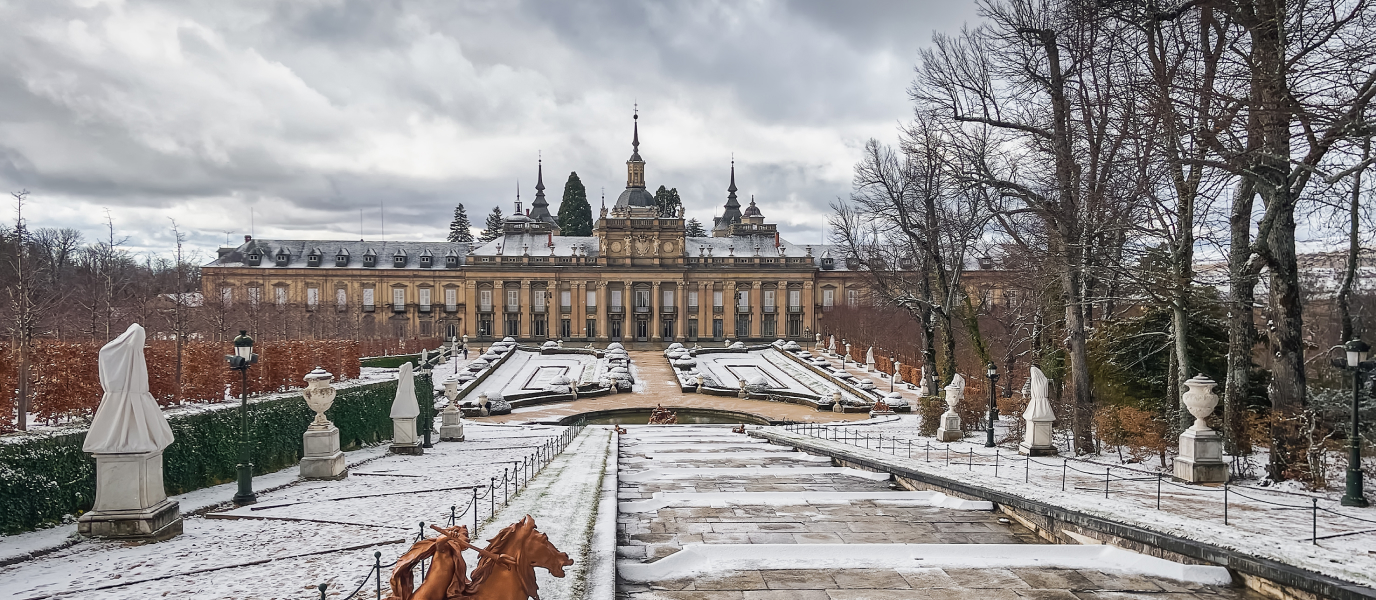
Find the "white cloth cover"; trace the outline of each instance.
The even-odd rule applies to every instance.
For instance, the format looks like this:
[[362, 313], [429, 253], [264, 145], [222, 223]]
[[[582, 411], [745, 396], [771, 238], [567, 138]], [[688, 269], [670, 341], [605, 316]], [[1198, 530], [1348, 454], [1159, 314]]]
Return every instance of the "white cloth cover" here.
[[953, 377], [952, 381], [949, 385], [956, 388], [960, 390], [963, 398], [963, 393], [966, 388], [966, 384], [965, 380], [962, 375], [956, 373]]
[[871, 364], [875, 362], [873, 348], [872, 346], [868, 348], [866, 355], [866, 363]]
[[144, 353], [146, 332], [139, 324], [132, 324], [124, 333], [104, 346], [99, 353], [98, 366], [99, 376], [104, 393], [83, 446], [84, 451], [90, 453], [145, 453], [163, 450], [174, 441], [174, 437], [166, 419], [149, 391], [148, 374]]
[[1023, 415], [1025, 419], [1036, 421], [1054, 421], [1055, 417], [1049, 399], [1049, 380], [1039, 368], [1033, 366], [1030, 370], [1030, 383], [1031, 399]]
[[408, 362], [402, 364], [399, 370], [399, 380], [396, 395], [390, 411], [390, 418], [415, 418], [419, 416], [420, 412], [416, 395], [412, 364]]

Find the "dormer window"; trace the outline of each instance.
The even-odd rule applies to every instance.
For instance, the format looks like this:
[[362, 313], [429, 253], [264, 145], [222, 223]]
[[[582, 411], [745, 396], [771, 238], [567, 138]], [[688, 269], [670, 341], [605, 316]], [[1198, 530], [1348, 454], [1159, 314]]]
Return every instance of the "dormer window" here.
[[363, 266], [367, 268], [374, 268], [376, 265], [376, 255], [370, 248], [365, 254], [363, 258]]
[[450, 255], [445, 257], [445, 267], [451, 269], [459, 267], [459, 257], [455, 255]]
[[319, 249], [314, 249], [307, 257], [307, 262], [309, 267], [320, 267], [322, 257]]
[[854, 257], [848, 257], [845, 262], [847, 269], [852, 270], [858, 270], [860, 267], [860, 262], [858, 258]]
[[393, 256], [394, 268], [404, 268], [408, 262], [408, 257], [403, 251], [399, 251]]
[[422, 268], [431, 268], [432, 264], [432, 256], [427, 254], [419, 257], [419, 266]]
[[831, 270], [835, 268], [835, 262], [833, 257], [827, 256], [823, 256], [820, 261], [821, 268], [825, 270]]
[[250, 266], [259, 266], [261, 263], [261, 254], [256, 249], [248, 251], [248, 252], [245, 256], [246, 263]]
[[994, 267], [994, 262], [992, 258], [987, 256], [978, 258], [980, 269], [985, 270], [992, 270]]
[[285, 267], [290, 263], [291, 255], [284, 247], [283, 249], [279, 250], [275, 257], [276, 266], [281, 267]]
[[341, 249], [341, 250], [335, 257], [335, 263], [336, 267], [347, 267], [350, 261], [350, 257], [349, 253], [345, 250]]

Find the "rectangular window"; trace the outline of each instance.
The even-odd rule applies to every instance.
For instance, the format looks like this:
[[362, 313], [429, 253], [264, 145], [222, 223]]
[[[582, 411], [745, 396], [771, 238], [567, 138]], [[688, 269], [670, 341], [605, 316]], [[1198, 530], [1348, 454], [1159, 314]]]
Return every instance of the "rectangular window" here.
[[689, 319], [688, 324], [687, 337], [691, 340], [696, 340], [698, 337], [698, 320], [694, 319]]
[[763, 290], [763, 300], [762, 305], [766, 312], [773, 312], [774, 307], [776, 306], [775, 299], [776, 290]]
[[492, 308], [492, 290], [488, 289], [483, 289], [479, 291], [480, 307], [483, 312], [491, 312]]
[[535, 337], [547, 337], [547, 320], [543, 318], [540, 318], [532, 320], [532, 335]]
[[278, 307], [281, 308], [285, 307], [287, 303], [287, 289], [284, 287], [275, 287], [274, 290], [275, 298], [275, 302]]
[[595, 308], [597, 305], [597, 295], [596, 291], [590, 291], [592, 290], [586, 292], [586, 306], [589, 308]]
[[418, 303], [420, 306], [421, 310], [428, 311], [431, 305], [431, 294], [432, 290], [428, 288], [420, 288], [418, 291]]
[[713, 308], [721, 308], [723, 305], [723, 291], [713, 291]]
[[802, 336], [802, 322], [801, 315], [790, 315], [789, 319], [787, 323], [788, 331], [787, 336], [793, 338], [797, 338]]
[[420, 336], [423, 337], [429, 337], [432, 335], [433, 327], [433, 323], [430, 321], [423, 320], [419, 322]]
[[739, 315], [735, 321], [735, 337], [739, 339], [750, 337], [750, 320], [747, 315]]
[[688, 293], [688, 305], [690, 308], [694, 308], [698, 306], [698, 291], [694, 290], [690, 290]]
[[561, 319], [560, 324], [560, 333], [559, 337], [562, 339], [567, 339], [572, 338], [571, 321], [570, 319]]
[[306, 291], [307, 293], [307, 305], [308, 309], [313, 310], [318, 307], [319, 301], [319, 289], [315, 287], [308, 287]]
[[507, 310], [511, 312], [518, 312], [520, 305], [519, 290], [511, 289], [513, 290], [507, 290]]
[[824, 308], [831, 308], [834, 304], [834, 289], [824, 289], [822, 292], [822, 304]]
[[336, 290], [336, 301], [338, 309], [343, 309], [347, 307], [347, 292], [345, 288], [340, 288]]
[[661, 330], [660, 337], [667, 341], [673, 340], [674, 336], [674, 319], [665, 319], [661, 321]]
[[612, 290], [610, 293], [610, 306], [614, 309], [619, 309], [623, 306], [622, 299], [622, 290]]
[[724, 337], [724, 327], [722, 319], [713, 319], [713, 338], [719, 340]]
[[749, 290], [739, 290], [737, 293], [737, 305], [739, 310], [748, 311], [750, 307], [750, 294]]
[[445, 288], [445, 300], [446, 310], [452, 312], [457, 310], [457, 289], [453, 288]]
[[650, 306], [651, 296], [649, 290], [635, 290], [635, 306], [638, 308], [647, 308]]
[[493, 331], [493, 321], [490, 315], [484, 315], [479, 319], [478, 334], [482, 337], [492, 337]]
[[560, 307], [566, 309], [571, 307], [571, 290], [560, 290]]
[[801, 307], [801, 290], [788, 290], [788, 306], [794, 308]]
[[394, 307], [399, 307], [404, 309], [406, 301], [404, 288], [393, 288], [392, 293], [392, 303]]
[[587, 319], [585, 325], [585, 337], [590, 338], [596, 337], [596, 319]]
[[856, 306], [858, 303], [858, 290], [846, 290], [846, 300], [847, 306]]
[[673, 307], [675, 298], [675, 292], [672, 290], [662, 290], [662, 307]]
[[775, 317], [773, 315], [765, 316], [762, 322], [762, 327], [761, 336], [767, 338], [771, 338], [775, 337], [776, 325]]
[[221, 288], [221, 302], [224, 307], [229, 307], [232, 303], [232, 288], [228, 287]]
[[546, 292], [538, 289], [534, 291], [533, 305], [536, 311], [543, 311], [546, 306]]
[[363, 306], [368, 309], [371, 309], [375, 304], [374, 288], [363, 288]]

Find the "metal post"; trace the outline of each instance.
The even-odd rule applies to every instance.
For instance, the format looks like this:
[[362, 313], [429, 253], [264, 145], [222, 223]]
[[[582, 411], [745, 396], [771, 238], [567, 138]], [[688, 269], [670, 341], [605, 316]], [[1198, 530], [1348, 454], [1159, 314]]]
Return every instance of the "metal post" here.
[[320, 600], [326, 600], [326, 591], [328, 587], [328, 583], [320, 583], [317, 587], [320, 592]]
[[1313, 545], [1317, 545], [1317, 498], [1311, 498], [1312, 505], [1311, 528], [1311, 540]]
[[1346, 475], [1345, 492], [1340, 501], [1342, 506], [1363, 507], [1369, 506], [1368, 500], [1364, 497], [1363, 488], [1363, 474], [1361, 464], [1361, 439], [1359, 417], [1359, 403], [1363, 363], [1359, 363], [1353, 370], [1352, 424], [1349, 436], [1349, 457]]
[[1105, 498], [1107, 499], [1109, 496], [1109, 484], [1111, 476], [1110, 474], [1111, 468], [1106, 466], [1105, 492]]
[[1030, 465], [1032, 461], [1030, 456], [1025, 459], [1025, 477], [1024, 482], [1028, 483], [1030, 479]]
[[967, 460], [967, 471], [972, 471], [973, 461], [973, 450], [971, 447]]
[[456, 505], [451, 505], [451, 516], [448, 524], [452, 527], [457, 525], [456, 522], [457, 516], [456, 509]]
[[998, 475], [999, 459], [999, 452], [997, 448], [995, 448], [994, 476], [996, 479]]
[[1163, 478], [1162, 474], [1158, 472], [1157, 475], [1158, 482], [1158, 486], [1156, 498], [1156, 509], [1160, 510], [1161, 501], [1162, 483]]
[[381, 600], [381, 568], [380, 561], [381, 551], [375, 551], [375, 562], [374, 569], [376, 577], [376, 588], [377, 600]]
[[504, 468], [503, 484], [504, 490], [504, 506], [509, 504], [509, 489], [508, 482], [509, 472], [507, 468]]
[[475, 536], [478, 534], [478, 509], [477, 507], [478, 495], [476, 486], [472, 488], [472, 498], [471, 507], [473, 511], [473, 523], [474, 523], [472, 531], [470, 535]]
[[1061, 491], [1065, 491], [1066, 487], [1066, 477], [1068, 464], [1068, 460], [1063, 459], [1062, 482]]
[[1227, 525], [1229, 516], [1228, 511], [1228, 482], [1225, 480], [1223, 488], [1223, 506], [1224, 524]]
[[490, 480], [489, 490], [490, 512], [490, 517], [495, 515], [495, 477], [491, 477]]
[[241, 431], [242, 435], [240, 457], [237, 467], [238, 490], [233, 499], [234, 504], [242, 506], [256, 503], [256, 495], [252, 489], [252, 485], [251, 440], [247, 409], [247, 376], [248, 364], [244, 363], [241, 369], [242, 378], [241, 399]]

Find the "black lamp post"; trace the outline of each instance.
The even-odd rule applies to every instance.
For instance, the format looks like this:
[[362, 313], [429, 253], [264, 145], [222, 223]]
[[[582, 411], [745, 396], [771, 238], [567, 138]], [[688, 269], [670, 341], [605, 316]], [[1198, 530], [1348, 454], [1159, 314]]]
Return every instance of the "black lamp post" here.
[[894, 390], [894, 385], [897, 374], [896, 363], [896, 358], [891, 354], [890, 361], [890, 365], [895, 371], [889, 376], [890, 382], [890, 392], [892, 393]]
[[995, 422], [997, 417], [996, 396], [996, 383], [999, 377], [996, 366], [992, 363], [988, 363], [987, 374], [990, 382], [989, 395], [989, 411], [987, 437], [985, 447], [995, 447]]
[[1376, 361], [1368, 361], [1367, 357], [1371, 346], [1359, 339], [1353, 339], [1345, 345], [1347, 366], [1353, 373], [1352, 423], [1349, 438], [1350, 452], [1346, 477], [1345, 493], [1341, 499], [1342, 506], [1366, 507], [1370, 504], [1363, 494], [1363, 475], [1361, 467], [1361, 440], [1359, 416], [1359, 402], [1363, 371], [1369, 371], [1376, 367]]
[[258, 361], [258, 355], [253, 352], [254, 340], [247, 335], [247, 330], [241, 330], [239, 335], [233, 340], [234, 354], [226, 356], [231, 370], [239, 370], [242, 376], [241, 399], [241, 428], [242, 436], [239, 462], [237, 466], [238, 490], [233, 499], [234, 504], [242, 506], [256, 503], [256, 495], [252, 488], [252, 467], [250, 449], [250, 433], [247, 409], [247, 369]]

